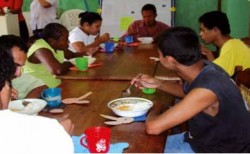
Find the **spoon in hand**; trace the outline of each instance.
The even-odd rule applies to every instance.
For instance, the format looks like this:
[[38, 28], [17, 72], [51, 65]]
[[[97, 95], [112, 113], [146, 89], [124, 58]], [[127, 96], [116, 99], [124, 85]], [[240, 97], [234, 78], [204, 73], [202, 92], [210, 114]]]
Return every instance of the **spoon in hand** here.
[[[127, 97], [131, 95], [131, 90], [130, 90], [135, 84], [135, 82], [132, 84], [126, 89], [122, 91], [122, 97]], [[139, 74], [136, 78], [138, 79], [139, 78], [143, 75], [141, 74]]]
[[74, 104], [72, 103], [79, 104], [85, 104], [91, 102], [87, 100], [82, 100], [84, 99], [88, 97], [88, 96], [92, 94], [92, 92], [89, 92], [77, 98], [67, 98], [62, 100], [63, 103], [66, 104]]

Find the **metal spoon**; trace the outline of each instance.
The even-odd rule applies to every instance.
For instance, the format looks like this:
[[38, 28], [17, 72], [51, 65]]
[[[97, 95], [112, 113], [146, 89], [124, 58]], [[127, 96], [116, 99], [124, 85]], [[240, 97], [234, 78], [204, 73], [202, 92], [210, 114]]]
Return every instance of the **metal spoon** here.
[[[131, 95], [131, 89], [135, 84], [135, 82], [132, 84], [126, 89], [122, 91], [122, 97], [127, 97]], [[138, 79], [139, 78], [143, 75], [141, 74], [139, 74], [136, 78]]]

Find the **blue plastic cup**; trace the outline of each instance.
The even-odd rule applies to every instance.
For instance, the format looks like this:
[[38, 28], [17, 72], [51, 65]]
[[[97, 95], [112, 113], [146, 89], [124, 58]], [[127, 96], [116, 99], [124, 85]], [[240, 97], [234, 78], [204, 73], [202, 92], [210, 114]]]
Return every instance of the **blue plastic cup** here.
[[49, 88], [44, 90], [43, 90], [41, 94], [41, 97], [46, 101], [47, 101], [48, 106], [53, 107], [58, 107], [61, 103], [61, 88]]
[[106, 42], [105, 45], [105, 51], [111, 53], [109, 52], [113, 52], [114, 51], [114, 47], [115, 43], [113, 42]]
[[133, 43], [133, 36], [129, 36], [131, 35], [125, 37], [125, 42], [129, 44], [132, 43]]

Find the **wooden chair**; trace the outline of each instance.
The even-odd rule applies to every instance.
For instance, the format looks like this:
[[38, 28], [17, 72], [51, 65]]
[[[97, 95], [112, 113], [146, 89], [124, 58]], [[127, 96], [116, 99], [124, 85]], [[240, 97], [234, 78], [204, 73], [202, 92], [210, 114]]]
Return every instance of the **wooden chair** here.
[[241, 38], [241, 39], [246, 45], [250, 47], [250, 37], [244, 37], [246, 38]]
[[249, 108], [250, 110], [250, 68], [248, 68], [242, 71], [237, 72], [235, 76], [235, 81], [236, 83], [239, 87], [242, 95], [245, 100], [246, 101]]

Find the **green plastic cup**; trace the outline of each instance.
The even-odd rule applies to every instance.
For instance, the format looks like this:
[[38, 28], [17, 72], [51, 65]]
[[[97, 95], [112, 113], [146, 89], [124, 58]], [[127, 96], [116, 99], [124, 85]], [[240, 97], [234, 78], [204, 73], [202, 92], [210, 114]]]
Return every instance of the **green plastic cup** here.
[[143, 88], [142, 91], [143, 93], [148, 94], [153, 94], [157, 91], [156, 90], [155, 88]]
[[79, 70], [83, 71], [88, 69], [88, 58], [86, 57], [80, 57], [76, 58], [76, 66]]

